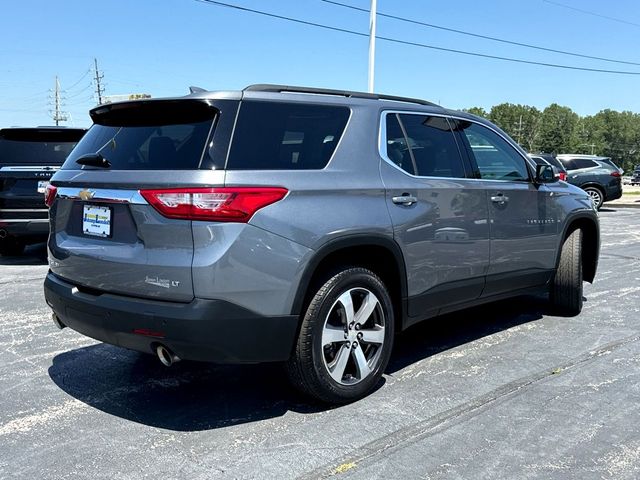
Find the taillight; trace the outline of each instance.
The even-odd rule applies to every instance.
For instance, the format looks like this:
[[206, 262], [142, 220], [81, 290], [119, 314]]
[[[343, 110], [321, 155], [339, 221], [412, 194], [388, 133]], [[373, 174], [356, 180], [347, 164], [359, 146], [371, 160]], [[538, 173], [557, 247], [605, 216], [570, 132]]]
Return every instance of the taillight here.
[[257, 210], [280, 200], [288, 193], [288, 189], [276, 187], [226, 187], [224, 188], [192, 188], [170, 189], [150, 189], [140, 190], [140, 194], [160, 213], [165, 217], [183, 219], [224, 222], [248, 222]]
[[610, 174], [611, 176], [616, 177], [621, 177], [621, 175], [619, 171], [612, 171]]
[[565, 172], [559, 172], [558, 174], [559, 180], [566, 181], [567, 179], [567, 173]]
[[57, 193], [57, 187], [54, 186], [50, 184], [49, 183], [46, 187], [44, 195], [45, 197], [44, 199], [46, 206], [50, 208], [53, 204], [55, 200]]

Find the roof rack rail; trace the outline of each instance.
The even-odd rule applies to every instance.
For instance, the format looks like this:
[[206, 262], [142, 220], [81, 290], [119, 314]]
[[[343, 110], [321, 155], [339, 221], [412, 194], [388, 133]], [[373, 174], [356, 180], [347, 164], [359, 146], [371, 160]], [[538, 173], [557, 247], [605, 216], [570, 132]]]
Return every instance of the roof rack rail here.
[[243, 91], [284, 93], [283, 92], [342, 96], [352, 98], [357, 98], [377, 100], [386, 100], [418, 104], [428, 106], [438, 106], [437, 104], [424, 100], [412, 98], [380, 94], [375, 94], [362, 92], [330, 89], [290, 86], [271, 84], [256, 84], [245, 87]]

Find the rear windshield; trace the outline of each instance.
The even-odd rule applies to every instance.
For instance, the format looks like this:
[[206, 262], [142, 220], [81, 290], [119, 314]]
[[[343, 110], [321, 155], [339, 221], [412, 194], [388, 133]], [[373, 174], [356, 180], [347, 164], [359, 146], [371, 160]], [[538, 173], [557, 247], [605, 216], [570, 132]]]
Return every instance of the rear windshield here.
[[99, 154], [109, 161], [111, 170], [187, 170], [198, 169], [217, 110], [201, 102], [185, 101], [181, 102], [158, 101], [156, 102], [117, 104], [101, 107], [92, 111], [93, 125], [64, 164], [63, 169], [78, 169], [83, 168], [75, 162], [84, 155]]
[[61, 165], [76, 145], [84, 133], [84, 130], [73, 130], [61, 132], [53, 131], [21, 130], [6, 130], [0, 133], [0, 165], [21, 165], [38, 166]]
[[198, 169], [212, 120], [197, 123], [156, 126], [117, 127], [98, 125], [93, 125], [64, 165], [62, 169], [78, 169], [81, 167], [75, 161], [83, 155], [99, 153], [110, 162], [112, 170]]
[[226, 168], [230, 170], [247, 170], [322, 169], [327, 165], [346, 126], [350, 113], [348, 107], [276, 102], [242, 101]]

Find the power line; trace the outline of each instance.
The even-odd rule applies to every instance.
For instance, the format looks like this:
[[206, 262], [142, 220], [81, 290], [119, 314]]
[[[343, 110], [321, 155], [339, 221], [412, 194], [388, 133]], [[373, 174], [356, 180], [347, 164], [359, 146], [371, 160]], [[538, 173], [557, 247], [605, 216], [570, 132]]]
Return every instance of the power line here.
[[617, 18], [605, 15], [571, 6], [561, 3], [550, 0], [542, 0], [543, 2], [578, 12], [589, 15], [621, 23], [633, 26], [640, 27], [640, 24]]
[[84, 73], [74, 84], [69, 87], [68, 87], [64, 90], [68, 91], [71, 90], [79, 84], [91, 71], [91, 69], [89, 69], [84, 72]]
[[[376, 36], [377, 39], [388, 42], [419, 47], [463, 55], [506, 61], [516, 63], [526, 64], [572, 70], [635, 76], [640, 74], [640, 72], [612, 70], [591, 68], [524, 60], [515, 58], [492, 55], [454, 49], [437, 46], [416, 42], [406, 41], [394, 38], [381, 36]], [[368, 38], [369, 34], [365, 33], [328, 25], [308, 21], [280, 15], [222, 2], [214, 0], [195, 0], [199, 2], [228, 8], [301, 24]]]
[[[493, 41], [522, 47], [560, 54], [577, 57], [590, 59], [613, 63], [633, 65], [640, 65], [640, 62], [625, 61], [583, 54], [550, 48], [509, 40], [466, 31], [420, 21], [389, 14], [378, 12], [379, 16], [388, 18], [404, 22], [464, 35]], [[367, 9], [354, 6], [330, 0], [320, 0], [323, 2], [350, 9], [362, 12], [370, 13]]]

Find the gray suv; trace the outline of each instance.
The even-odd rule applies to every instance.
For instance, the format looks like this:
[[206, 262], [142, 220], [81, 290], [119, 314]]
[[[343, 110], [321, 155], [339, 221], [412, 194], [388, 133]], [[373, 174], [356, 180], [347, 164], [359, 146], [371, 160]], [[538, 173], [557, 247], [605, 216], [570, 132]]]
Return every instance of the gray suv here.
[[622, 196], [622, 170], [614, 164], [611, 158], [588, 155], [566, 154], [557, 155], [557, 158], [567, 170], [567, 182], [568, 182], [581, 188], [589, 194], [598, 210], [602, 207], [603, 203], [609, 201], [617, 199]]
[[444, 313], [525, 293], [548, 292], [553, 306], [571, 316], [582, 309], [582, 284], [595, 278], [599, 249], [599, 225], [592, 201], [585, 192], [557, 179], [550, 164], [537, 166], [504, 132], [485, 120], [419, 100], [351, 92], [257, 84], [241, 91], [199, 92], [180, 98], [136, 101], [99, 106], [90, 112], [94, 124], [53, 178], [45, 199], [50, 208], [49, 271], [45, 283], [45, 295], [56, 323], [104, 342], [155, 355], [167, 366], [180, 359], [230, 363], [284, 362], [295, 386], [325, 402], [344, 403], [366, 395], [377, 385], [390, 357], [394, 333]]

